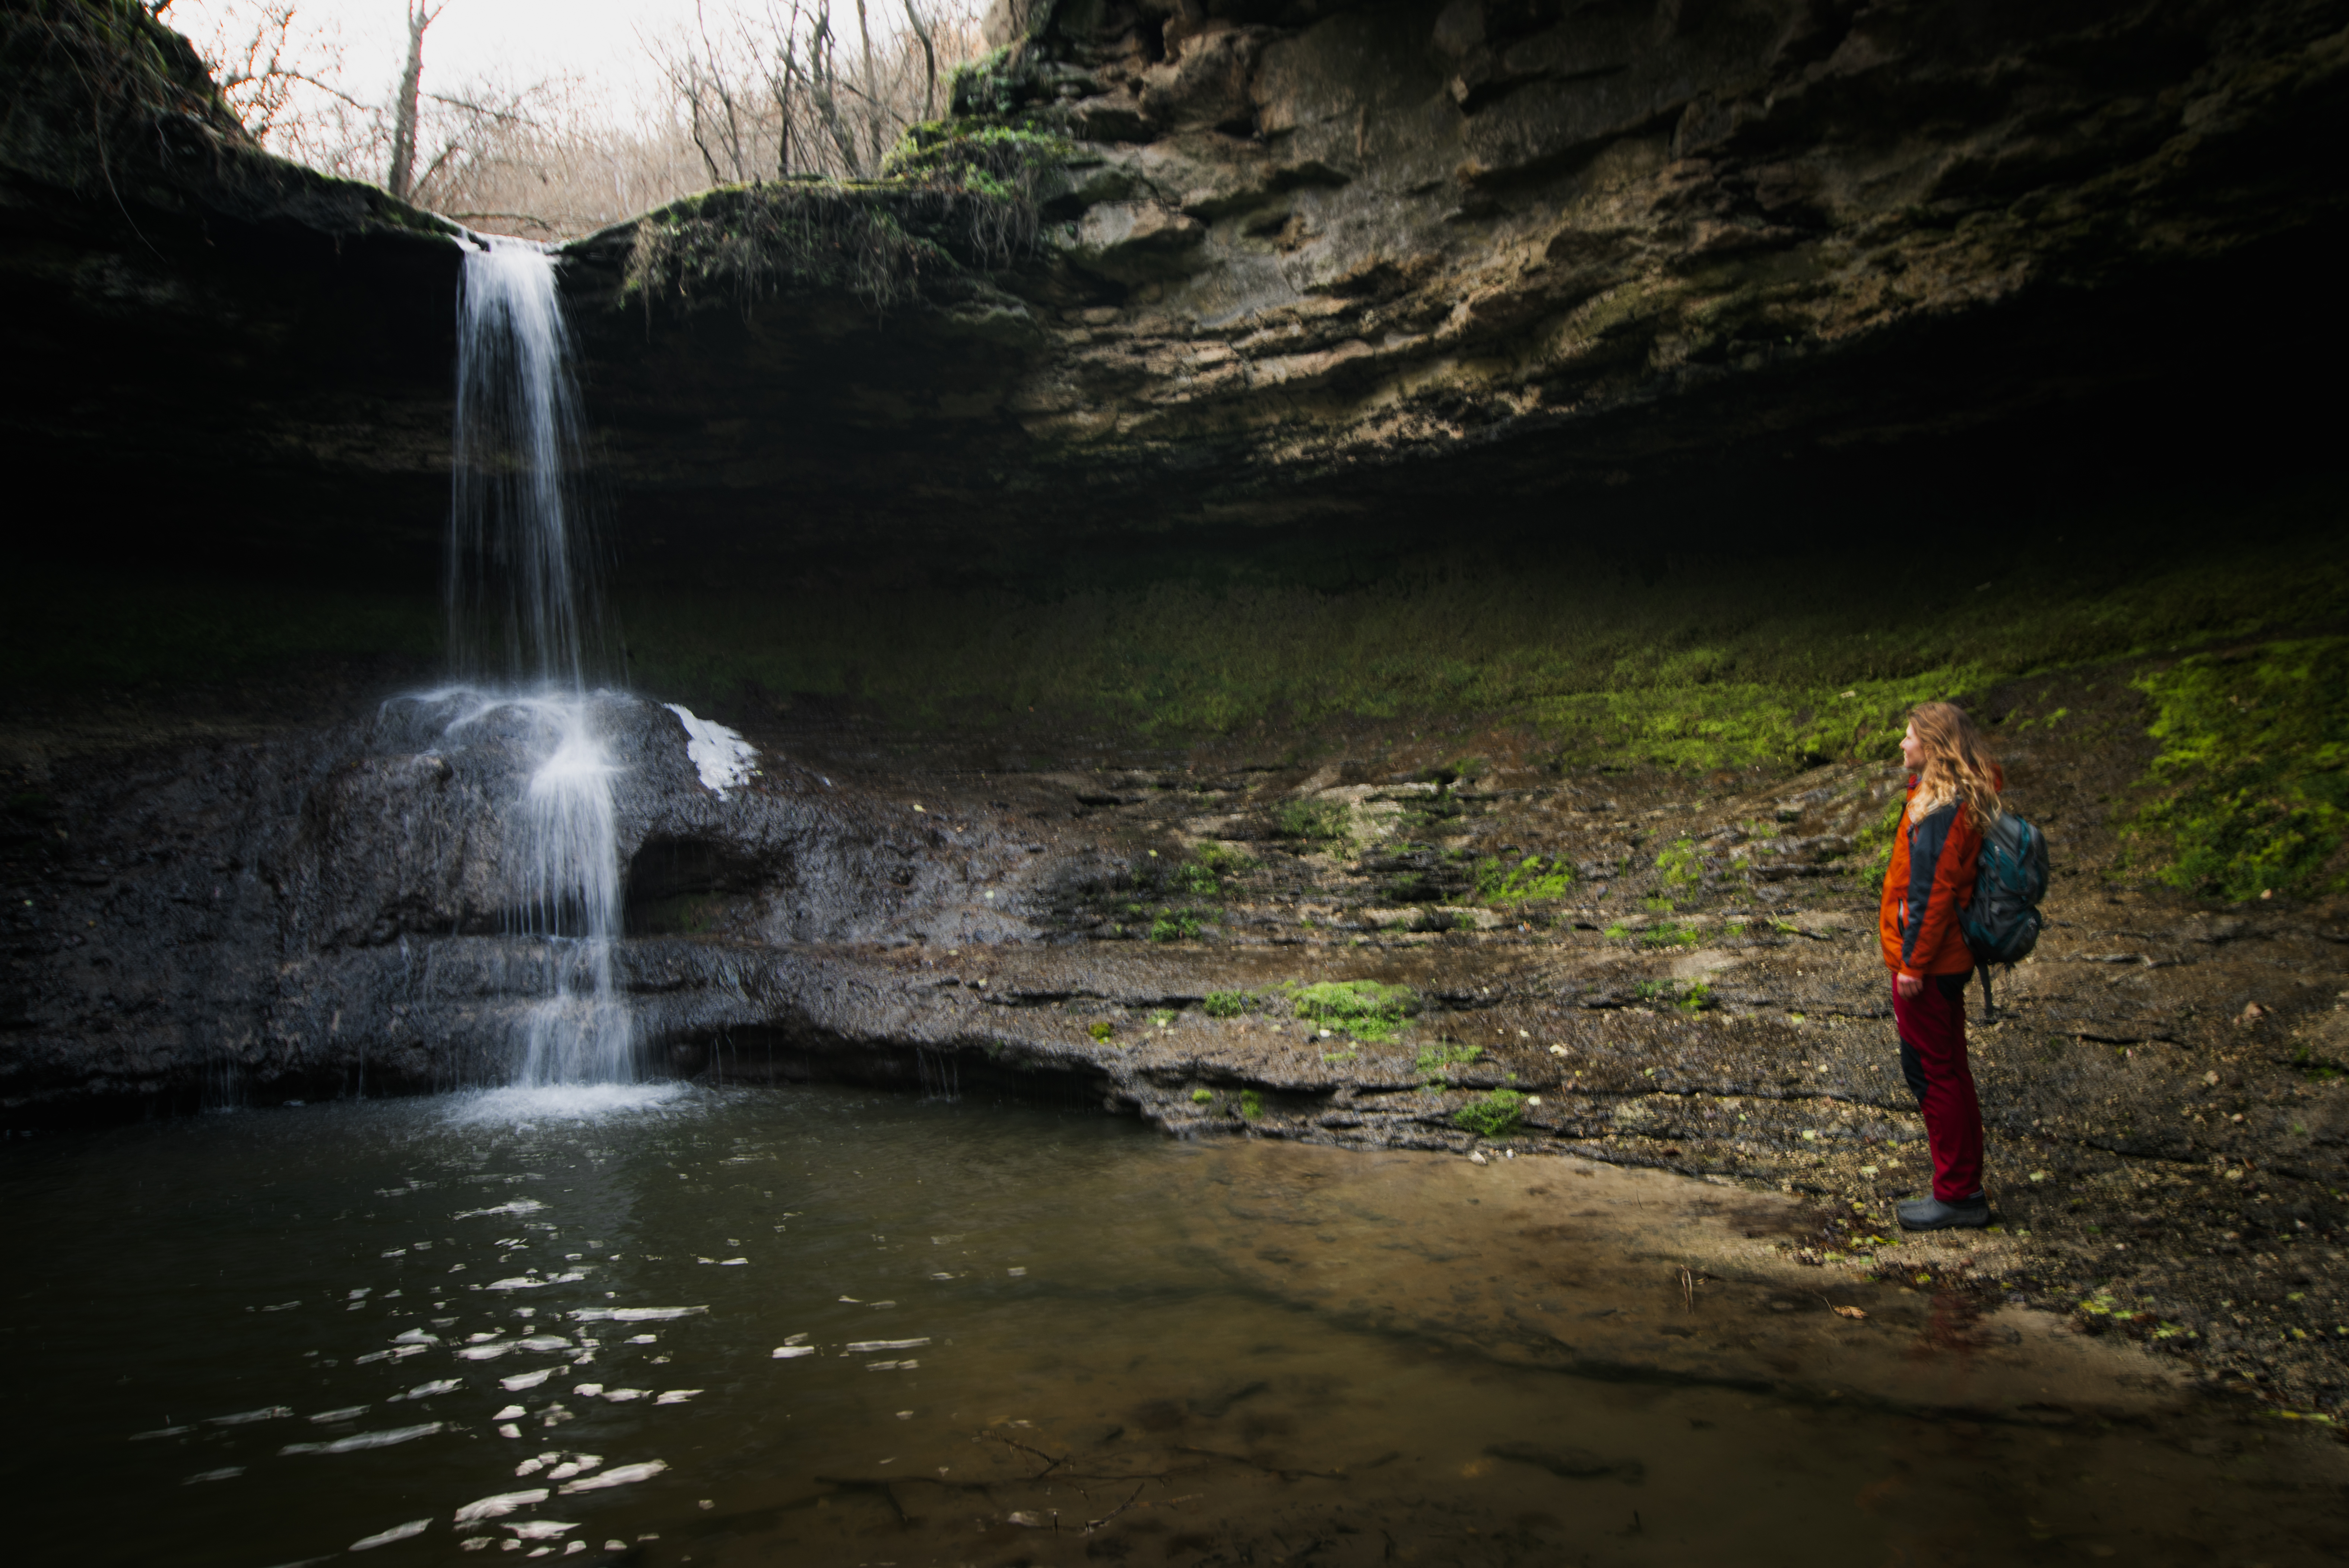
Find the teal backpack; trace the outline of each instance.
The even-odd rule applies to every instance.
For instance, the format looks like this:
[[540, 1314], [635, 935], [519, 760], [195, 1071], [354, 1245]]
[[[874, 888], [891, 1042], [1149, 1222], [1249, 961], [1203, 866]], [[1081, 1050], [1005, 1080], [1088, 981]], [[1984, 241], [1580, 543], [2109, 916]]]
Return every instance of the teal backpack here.
[[1982, 839], [1972, 900], [1961, 919], [1961, 932], [1977, 964], [1982, 985], [1986, 1023], [1997, 1016], [1991, 992], [1991, 965], [2002, 963], [2011, 968], [2033, 950], [2044, 922], [2037, 903], [2044, 897], [2050, 875], [2044, 834], [2017, 815], [2003, 812]]

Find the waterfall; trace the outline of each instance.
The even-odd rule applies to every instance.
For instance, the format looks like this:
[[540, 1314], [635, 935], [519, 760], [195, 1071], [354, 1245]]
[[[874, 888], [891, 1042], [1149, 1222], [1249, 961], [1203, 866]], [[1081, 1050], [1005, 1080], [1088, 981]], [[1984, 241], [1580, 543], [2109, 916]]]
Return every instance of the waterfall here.
[[540, 999], [532, 1006], [510, 1073], [521, 1086], [626, 1083], [637, 1076], [631, 1019], [615, 981], [613, 946], [620, 931], [621, 902], [612, 758], [597, 713], [612, 695], [588, 691], [606, 643], [579, 479], [584, 462], [571, 336], [561, 308], [553, 254], [531, 243], [496, 237], [466, 253], [460, 288], [454, 455], [446, 586], [452, 667], [460, 679], [480, 683], [450, 727], [453, 735], [496, 714], [499, 729], [523, 735], [533, 769], [511, 815], [525, 866], [525, 895], [518, 922], [546, 951]]
[[552, 254], [529, 242], [494, 238], [465, 254], [460, 296], [452, 495], [446, 581], [451, 663], [459, 672], [475, 678], [583, 691], [604, 642], [591, 545], [578, 491], [583, 446], [569, 327], [563, 315]]

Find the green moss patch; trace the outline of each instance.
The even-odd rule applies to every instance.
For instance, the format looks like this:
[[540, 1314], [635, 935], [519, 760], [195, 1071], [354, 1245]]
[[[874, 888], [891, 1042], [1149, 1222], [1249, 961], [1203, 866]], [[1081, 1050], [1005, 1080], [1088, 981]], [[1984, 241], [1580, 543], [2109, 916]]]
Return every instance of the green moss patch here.
[[1702, 857], [1692, 839], [1682, 837], [1670, 846], [1655, 858], [1654, 864], [1659, 873], [1661, 896], [1671, 900], [1682, 899], [1694, 892], [1701, 884], [1702, 874]]
[[1204, 926], [1214, 919], [1212, 912], [1192, 908], [1166, 907], [1156, 911], [1146, 931], [1147, 939], [1154, 943], [1193, 940], [1199, 935]]
[[1255, 859], [1243, 852], [1225, 846], [1209, 844], [1197, 848], [1193, 855], [1177, 865], [1171, 879], [1172, 886], [1192, 898], [1219, 898], [1227, 895], [1234, 881], [1257, 867]]
[[1499, 908], [1567, 897], [1574, 885], [1575, 876], [1572, 866], [1555, 856], [1546, 862], [1542, 857], [1533, 854], [1512, 867], [1495, 857], [1478, 862], [1475, 871], [1475, 895], [1478, 901]]
[[1425, 1085], [1434, 1087], [1448, 1086], [1451, 1068], [1474, 1063], [1483, 1056], [1481, 1046], [1440, 1041], [1419, 1049], [1414, 1059], [1414, 1066]]
[[1377, 1043], [1391, 1039], [1419, 1009], [1418, 997], [1407, 987], [1364, 980], [1319, 982], [1296, 988], [1290, 992], [1293, 1008], [1299, 1017], [1317, 1021], [1364, 1041]]
[[1642, 1001], [1667, 1003], [1692, 1014], [1718, 1005], [1711, 985], [1703, 981], [1680, 981], [1663, 980], [1639, 983], [1635, 991]]
[[2157, 707], [2150, 733], [2163, 744], [2145, 784], [2151, 795], [2127, 824], [2136, 857], [2171, 884], [2198, 893], [2232, 899], [2254, 898], [2271, 891], [2312, 894], [2349, 890], [2349, 637], [2271, 642], [2242, 650], [2192, 656], [2137, 681]]
[[[623, 595], [621, 601], [640, 684], [685, 699], [751, 682], [770, 692], [855, 696], [909, 725], [1004, 723], [1031, 709], [1167, 739], [1231, 733], [1264, 723], [1308, 729], [1364, 721], [1464, 718], [1524, 726], [1559, 767], [1790, 768], [1826, 758], [1891, 756], [1908, 709], [1924, 700], [1974, 696], [2032, 671], [2168, 653], [2259, 632], [2275, 619], [2349, 617], [2349, 549], [2335, 524], [2339, 495], [2315, 487], [2232, 509], [2186, 504], [2161, 519], [2044, 516], [2033, 523], [2027, 568], [1981, 566], [1985, 582], [1951, 584], [1950, 566], [1927, 555], [1818, 549], [1758, 558], [1703, 557], [1650, 578], [1597, 555], [1481, 555], [1464, 548], [1375, 561], [1261, 544], [1147, 560], [1007, 561], [985, 576], [890, 586], [886, 593]], [[2083, 540], [2106, 540], [2125, 522], [2156, 543], [2126, 550], [2053, 543], [2067, 525]]]
[[1274, 831], [1281, 837], [1310, 843], [1342, 843], [1350, 835], [1351, 816], [1350, 807], [1342, 801], [1287, 801], [1274, 812]]
[[911, 300], [926, 275], [1006, 265], [1033, 246], [1039, 225], [1037, 179], [1075, 154], [1074, 143], [1050, 131], [998, 120], [927, 122], [911, 129], [884, 161], [882, 178], [864, 182], [800, 179], [724, 187], [693, 196], [639, 219], [626, 276], [626, 291], [640, 297], [716, 294], [745, 301], [789, 288], [834, 288], [853, 293], [878, 310]]
[[1519, 1128], [1526, 1098], [1523, 1093], [1507, 1088], [1498, 1088], [1456, 1110], [1452, 1118], [1455, 1125], [1486, 1138], [1503, 1138], [1514, 1134]]

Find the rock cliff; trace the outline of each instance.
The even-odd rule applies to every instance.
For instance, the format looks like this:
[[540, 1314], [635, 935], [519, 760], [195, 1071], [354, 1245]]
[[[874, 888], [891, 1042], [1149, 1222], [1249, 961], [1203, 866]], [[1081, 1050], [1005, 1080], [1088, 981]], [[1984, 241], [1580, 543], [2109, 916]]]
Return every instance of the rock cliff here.
[[[112, 570], [236, 559], [335, 573], [364, 558], [403, 557], [415, 535], [435, 536], [446, 482], [457, 225], [406, 206], [369, 186], [326, 177], [260, 151], [229, 111], [194, 50], [131, 0], [42, 0], [0, 12], [0, 278], [11, 302], [0, 336], [9, 373], [0, 389], [0, 443], [23, 501], [56, 507], [22, 542], [25, 560], [103, 558]], [[317, 520], [341, 513], [376, 524], [337, 540]], [[96, 504], [107, 514], [102, 530], [72, 524]]]
[[[1360, 529], [1416, 522], [1473, 488], [1479, 515], [1521, 527], [1694, 474], [1741, 487], [1890, 454], [1950, 472], [2083, 459], [2173, 462], [2189, 447], [2314, 438], [2287, 370], [2343, 336], [2327, 268], [2343, 234], [2344, 187], [2325, 156], [2344, 124], [2349, 6], [2334, 0], [1953, 5], [1905, 0], [1007, 0], [991, 23], [1002, 47], [957, 80], [955, 118], [916, 132], [892, 181], [845, 189], [789, 183], [714, 193], [574, 245], [569, 272], [622, 549], [655, 573], [730, 555], [856, 554], [874, 533], [957, 545], [1330, 521]], [[283, 165], [245, 144], [183, 46], [126, 3], [65, 1], [9, 13], [0, 171], [10, 380], [0, 439], [27, 486], [71, 495], [95, 483], [126, 503], [102, 549], [429, 584], [445, 465], [455, 258], [449, 226], [367, 189]], [[53, 529], [38, 544], [78, 557], [97, 541]]]
[[[647, 250], [697, 227], [750, 234], [755, 192], [724, 192], [581, 244], [574, 275], [621, 485], [682, 497], [805, 540], [833, 506], [922, 535], [1058, 534], [1342, 516], [1368, 524], [1475, 488], [1480, 510], [1506, 516], [1693, 469], [1744, 469], [2003, 426], [2141, 412], [2261, 355], [2245, 294], [2296, 277], [2340, 233], [2342, 183], [2308, 161], [2349, 106], [2349, 7], [2318, 3], [1950, 5], [1797, 0], [1397, 0], [1003, 2], [989, 24], [1003, 47], [957, 83], [957, 119], [917, 134], [934, 152], [982, 138], [1030, 138], [1033, 246], [1001, 256], [956, 243], [884, 314], [811, 270], [754, 276], [736, 256], [646, 271]], [[918, 483], [900, 483], [905, 452], [923, 454]]]

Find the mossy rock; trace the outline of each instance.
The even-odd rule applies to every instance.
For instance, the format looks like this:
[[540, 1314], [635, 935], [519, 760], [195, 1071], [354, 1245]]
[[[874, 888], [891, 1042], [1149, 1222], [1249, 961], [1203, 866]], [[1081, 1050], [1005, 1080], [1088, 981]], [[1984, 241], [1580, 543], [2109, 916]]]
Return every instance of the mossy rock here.
[[1375, 1043], [1392, 1038], [1420, 1008], [1419, 999], [1410, 988], [1366, 980], [1319, 982], [1297, 987], [1289, 993], [1297, 1016], [1322, 1023], [1361, 1040]]

